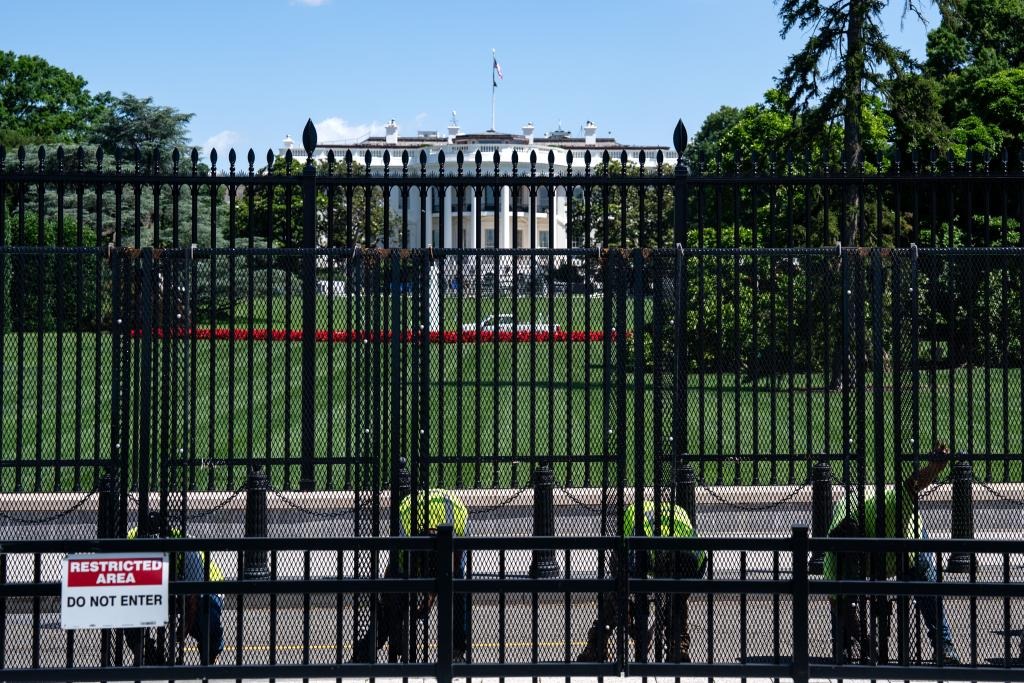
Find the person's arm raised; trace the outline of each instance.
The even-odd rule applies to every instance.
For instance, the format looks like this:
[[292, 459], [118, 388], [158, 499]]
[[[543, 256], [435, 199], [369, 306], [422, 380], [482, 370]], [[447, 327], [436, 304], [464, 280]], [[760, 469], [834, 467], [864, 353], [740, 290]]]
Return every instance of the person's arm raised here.
[[934, 482], [938, 475], [948, 464], [950, 457], [949, 447], [938, 441], [929, 457], [928, 464], [910, 475], [904, 483], [905, 490], [915, 495]]

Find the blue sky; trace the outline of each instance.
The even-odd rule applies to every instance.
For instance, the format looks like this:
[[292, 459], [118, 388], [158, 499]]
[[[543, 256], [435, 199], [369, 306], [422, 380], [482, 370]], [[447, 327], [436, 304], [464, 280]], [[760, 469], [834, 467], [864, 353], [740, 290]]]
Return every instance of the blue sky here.
[[[505, 76], [497, 90], [497, 129], [514, 133], [531, 120], [540, 135], [561, 126], [575, 133], [588, 118], [620, 140], [640, 144], [669, 144], [675, 119], [682, 117], [692, 135], [707, 115], [723, 104], [742, 106], [759, 100], [803, 36], [780, 39], [776, 5], [769, 0], [684, 0], [475, 2], [470, 0], [362, 2], [339, 0], [66, 0], [4, 0], [0, 3], [1, 49], [39, 55], [88, 79], [90, 91], [128, 92], [196, 114], [190, 129], [194, 145], [275, 150], [286, 133], [298, 140], [307, 117], [318, 123], [321, 140], [354, 138], [369, 132], [381, 135], [384, 122], [395, 117], [405, 135], [423, 129], [443, 131], [454, 109], [464, 132], [487, 130], [491, 114], [491, 49], [495, 48]], [[901, 29], [901, 0], [892, 0], [885, 24], [894, 41], [922, 58], [927, 28], [909, 15]], [[929, 11], [930, 27], [938, 24], [937, 12]]]

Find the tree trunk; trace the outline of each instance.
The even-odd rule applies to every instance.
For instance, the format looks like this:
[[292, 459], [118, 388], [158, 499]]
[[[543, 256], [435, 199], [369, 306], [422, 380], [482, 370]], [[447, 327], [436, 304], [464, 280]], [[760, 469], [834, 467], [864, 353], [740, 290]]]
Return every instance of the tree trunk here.
[[[843, 111], [845, 172], [850, 176], [861, 169], [863, 154], [860, 138], [860, 126], [863, 104], [863, 87], [866, 60], [863, 41], [863, 30], [868, 4], [867, 0], [849, 0], [846, 52], [844, 56]], [[840, 239], [843, 246], [854, 247], [858, 243], [861, 201], [859, 187], [852, 182], [843, 186], [843, 205], [844, 213], [840, 230]], [[833, 390], [841, 390], [843, 386], [843, 367], [849, 360], [843, 349], [843, 331], [841, 326], [836, 339], [836, 350], [833, 354], [829, 387]], [[847, 320], [851, 331], [855, 326], [856, 302], [849, 298]], [[845, 291], [840, 291], [841, 296], [846, 296]]]

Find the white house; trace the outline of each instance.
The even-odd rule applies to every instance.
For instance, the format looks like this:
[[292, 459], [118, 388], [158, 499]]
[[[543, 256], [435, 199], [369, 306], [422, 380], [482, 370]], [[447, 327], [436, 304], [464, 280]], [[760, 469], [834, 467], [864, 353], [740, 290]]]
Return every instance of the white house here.
[[[385, 151], [389, 152], [391, 173], [400, 174], [402, 152], [409, 152], [410, 176], [420, 173], [420, 151], [427, 152], [427, 176], [436, 175], [439, 169], [438, 154], [444, 152], [446, 175], [455, 175], [457, 154], [461, 151], [464, 156], [464, 175], [475, 175], [475, 155], [479, 151], [483, 156], [482, 174], [494, 175], [494, 152], [499, 154], [499, 174], [511, 174], [513, 151], [518, 154], [519, 175], [529, 175], [531, 152], [537, 152], [537, 175], [547, 175], [549, 153], [553, 153], [555, 175], [565, 174], [567, 164], [566, 152], [573, 151], [573, 172], [582, 172], [586, 150], [592, 153], [592, 166], [598, 165], [605, 150], [617, 161], [623, 152], [635, 164], [643, 150], [652, 167], [659, 151], [667, 153], [668, 147], [625, 145], [610, 137], [597, 137], [597, 124], [589, 121], [584, 125], [582, 137], [574, 137], [567, 131], [557, 130], [535, 139], [533, 123], [522, 126], [522, 135], [491, 132], [463, 134], [454, 120], [448, 128], [446, 137], [431, 131], [420, 131], [413, 137], [399, 136], [399, 125], [392, 119], [385, 127], [385, 135], [348, 143], [319, 143], [314, 155], [319, 161], [332, 150], [339, 161], [350, 151], [355, 161], [364, 164], [367, 151], [371, 155], [370, 170], [375, 174], [383, 171]], [[543, 187], [536, 198], [536, 217], [531, 235], [530, 200], [528, 188], [518, 188], [515, 198], [506, 184], [497, 197], [491, 188], [484, 188], [479, 215], [480, 245], [477, 244], [477, 199], [473, 191], [465, 191], [461, 211], [462, 246], [469, 248], [514, 247], [563, 248], [569, 246], [567, 236], [567, 199], [565, 188], [558, 188], [551, 197]], [[442, 191], [437, 187], [429, 189], [424, 198], [417, 187], [410, 190], [407, 210], [410, 247], [434, 246], [459, 247], [459, 204], [456, 190], [450, 186]], [[394, 215], [403, 216], [402, 196], [398, 188], [392, 188], [389, 203]], [[304, 160], [305, 152], [286, 136], [281, 154], [290, 149], [295, 159]], [[427, 219], [426, 243], [421, 245], [421, 214]], [[393, 221], [393, 242], [397, 242], [402, 221]]]

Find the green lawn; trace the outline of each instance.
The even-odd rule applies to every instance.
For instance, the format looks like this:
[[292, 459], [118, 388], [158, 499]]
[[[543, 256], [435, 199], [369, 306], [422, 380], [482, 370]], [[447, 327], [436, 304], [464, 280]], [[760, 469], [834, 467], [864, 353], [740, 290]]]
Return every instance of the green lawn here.
[[[690, 454], [709, 483], [759, 483], [804, 481], [807, 453], [830, 452], [836, 474], [841, 476], [844, 445], [843, 393], [822, 391], [823, 378], [781, 375], [756, 387], [731, 375], [691, 375], [683, 404], [674, 405], [668, 390], [656, 397], [648, 374], [638, 395], [632, 374], [625, 375], [625, 424], [618, 424], [618, 375], [603, 372], [604, 343], [545, 344], [433, 344], [427, 348], [428, 390], [413, 394], [412, 357], [419, 347], [400, 344], [403, 389], [396, 413], [391, 395], [391, 344], [316, 344], [315, 434], [318, 487], [368, 487], [389, 477], [390, 454], [418, 452], [411, 413], [425, 398], [427, 454], [447, 461], [430, 467], [430, 482], [452, 486], [521, 486], [528, 482], [531, 457], [554, 456], [558, 482], [595, 485], [616, 481], [623, 461], [625, 482], [632, 484], [638, 474], [651, 481], [657, 439], [667, 448], [676, 410], [682, 419], [683, 451]], [[4, 378], [0, 412], [1, 490], [87, 490], [93, 485], [94, 463], [111, 458], [111, 337], [105, 334], [62, 334], [32, 334], [3, 336], [2, 363]], [[270, 465], [276, 487], [296, 487], [301, 439], [301, 343], [198, 341], [195, 350], [195, 384], [182, 396], [183, 378], [172, 388], [171, 445], [178, 442], [185, 410], [193, 427], [194, 478], [188, 479], [185, 468], [170, 467], [167, 474], [174, 487], [234, 489], [244, 481], [245, 462]], [[1013, 463], [977, 464], [978, 473], [996, 480], [1021, 478], [1022, 417], [1020, 369], [975, 369], [969, 382], [966, 369], [938, 372], [934, 390], [927, 372], [920, 375], [919, 438], [924, 447], [936, 439], [953, 442], [955, 450], [1019, 454]], [[867, 481], [874, 479], [874, 453], [883, 453], [890, 481], [898, 431], [901, 452], [913, 453], [912, 377], [886, 374], [882, 391], [883, 443], [875, 445], [873, 390], [866, 393], [864, 450]], [[858, 453], [856, 395], [850, 391], [847, 411], [851, 452]], [[160, 453], [160, 414], [153, 414], [154, 449]], [[799, 461], [765, 459], [766, 454], [795, 454]], [[899, 416], [893, 415], [897, 382], [903, 404]], [[398, 428], [399, 442], [392, 448], [391, 427]], [[759, 454], [760, 462], [729, 460]], [[590, 303], [597, 312], [604, 302], [596, 297]], [[617, 457], [619, 441], [626, 445], [622, 459]]]

